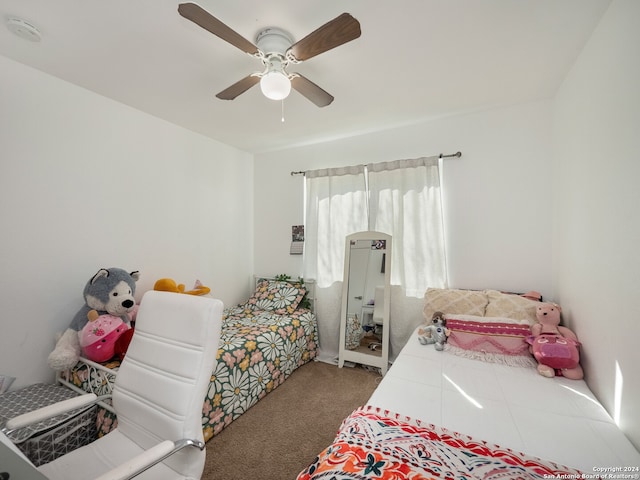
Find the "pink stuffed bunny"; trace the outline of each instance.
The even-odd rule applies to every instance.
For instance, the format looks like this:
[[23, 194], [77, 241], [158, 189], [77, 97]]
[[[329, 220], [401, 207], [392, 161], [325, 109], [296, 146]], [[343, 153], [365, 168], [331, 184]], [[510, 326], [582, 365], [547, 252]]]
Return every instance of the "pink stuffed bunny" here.
[[559, 325], [561, 309], [557, 304], [541, 303], [537, 308], [536, 316], [538, 321], [531, 329], [532, 335], [526, 339], [531, 345], [531, 350], [538, 363], [538, 372], [542, 375], [550, 378], [559, 375], [572, 379], [578, 380], [583, 378], [583, 371], [579, 363], [579, 342], [576, 335], [569, 328]]

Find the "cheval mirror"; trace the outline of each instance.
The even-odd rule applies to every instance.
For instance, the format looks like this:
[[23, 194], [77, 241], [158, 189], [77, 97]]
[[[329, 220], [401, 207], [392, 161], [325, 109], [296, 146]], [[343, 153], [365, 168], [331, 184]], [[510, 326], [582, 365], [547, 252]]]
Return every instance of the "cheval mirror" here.
[[385, 376], [388, 367], [389, 345], [390, 282], [391, 250], [391, 236], [380, 232], [368, 231], [351, 234], [346, 238], [344, 274], [340, 323], [339, 367], [343, 367], [345, 362], [349, 362], [378, 367]]

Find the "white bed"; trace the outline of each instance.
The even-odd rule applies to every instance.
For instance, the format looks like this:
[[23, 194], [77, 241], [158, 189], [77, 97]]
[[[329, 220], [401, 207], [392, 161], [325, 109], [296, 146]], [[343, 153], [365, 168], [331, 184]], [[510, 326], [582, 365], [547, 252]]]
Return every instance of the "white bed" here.
[[[496, 330], [492, 333], [470, 334], [469, 323], [459, 327], [451, 322], [451, 335], [444, 351], [436, 351], [433, 344], [423, 345], [418, 339], [420, 327], [415, 330], [365, 406], [358, 409], [345, 419], [335, 439], [297, 479], [304, 480], [331, 478], [368, 478], [373, 473], [382, 479], [435, 478], [532, 479], [555, 478], [640, 478], [640, 455], [592, 393], [584, 380], [573, 380], [562, 377], [546, 378], [538, 373], [525, 340], [539, 303], [521, 296], [494, 291], [475, 291], [428, 289], [425, 295], [424, 317], [429, 320], [435, 311], [449, 312], [456, 318], [487, 325], [497, 321], [516, 322], [526, 326], [517, 333]], [[462, 336], [454, 336], [454, 328], [467, 329]], [[508, 355], [496, 354], [499, 348]]]
[[469, 359], [435, 350], [432, 345], [420, 345], [415, 331], [371, 397], [368, 405], [395, 412], [521, 452], [581, 470], [586, 474], [597, 473], [594, 469], [612, 467], [640, 467], [640, 455], [596, 399], [583, 380], [571, 380], [560, 377], [551, 379], [539, 375], [535, 368], [509, 366]]

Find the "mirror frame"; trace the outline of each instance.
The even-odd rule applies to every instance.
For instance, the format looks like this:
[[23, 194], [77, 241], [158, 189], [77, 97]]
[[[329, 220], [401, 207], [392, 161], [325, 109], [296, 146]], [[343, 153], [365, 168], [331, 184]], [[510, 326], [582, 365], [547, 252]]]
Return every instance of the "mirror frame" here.
[[[392, 237], [385, 233], [373, 231], [365, 231], [351, 234], [346, 237], [345, 246], [344, 271], [342, 291], [342, 301], [340, 321], [339, 357], [338, 366], [343, 368], [345, 360], [380, 368], [382, 375], [386, 374], [388, 368], [389, 348], [390, 299], [391, 255]], [[348, 298], [351, 249], [351, 243], [358, 240], [385, 240], [384, 271], [384, 297], [381, 355], [350, 350], [346, 348], [346, 321], [348, 309]]]

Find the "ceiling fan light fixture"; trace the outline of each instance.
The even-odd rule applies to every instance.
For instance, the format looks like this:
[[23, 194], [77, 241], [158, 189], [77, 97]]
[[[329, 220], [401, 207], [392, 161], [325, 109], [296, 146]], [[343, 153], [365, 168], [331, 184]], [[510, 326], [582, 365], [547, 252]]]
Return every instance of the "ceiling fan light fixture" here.
[[268, 98], [274, 100], [283, 100], [288, 96], [291, 90], [291, 82], [289, 78], [281, 72], [272, 70], [261, 77], [260, 84], [262, 93]]

